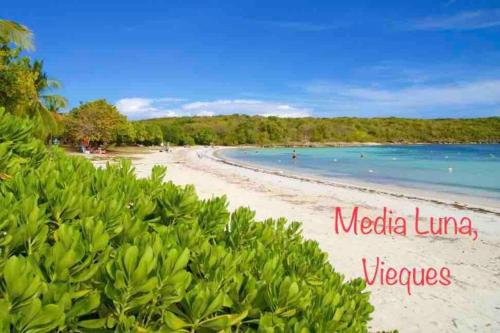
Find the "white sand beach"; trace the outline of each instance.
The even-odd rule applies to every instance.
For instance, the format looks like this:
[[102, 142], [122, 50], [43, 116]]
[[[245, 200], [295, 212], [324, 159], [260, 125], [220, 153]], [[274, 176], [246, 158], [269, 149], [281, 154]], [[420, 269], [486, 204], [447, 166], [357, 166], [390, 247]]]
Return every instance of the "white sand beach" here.
[[[377, 284], [368, 287], [375, 310], [371, 324], [371, 331], [397, 329], [401, 332], [500, 332], [500, 218], [498, 214], [481, 212], [425, 201], [300, 180], [280, 175], [261, 172], [223, 163], [213, 158], [213, 148], [175, 148], [169, 153], [155, 151], [150, 154], [135, 155], [133, 162], [139, 176], [148, 176], [153, 165], [158, 164], [168, 167], [166, 179], [179, 185], [194, 184], [200, 197], [207, 198], [227, 194], [231, 211], [240, 206], [248, 206], [256, 211], [258, 219], [285, 217], [291, 221], [303, 222], [303, 233], [305, 237], [319, 242], [321, 248], [329, 254], [330, 261], [336, 270], [344, 274], [347, 279], [363, 276], [362, 258], [366, 258], [371, 268], [378, 256], [387, 266], [415, 268], [448, 267], [452, 272], [451, 286], [412, 286], [412, 296], [408, 295], [404, 286], [398, 285], [389, 286]], [[360, 213], [372, 216], [380, 215], [384, 206], [395, 210], [394, 215], [414, 219], [415, 208], [419, 207], [422, 216], [440, 216], [469, 217], [479, 232], [479, 238], [475, 241], [468, 237], [444, 236], [429, 236], [335, 235], [333, 215], [335, 207], [343, 207], [345, 218], [349, 216], [354, 206], [360, 207]]]

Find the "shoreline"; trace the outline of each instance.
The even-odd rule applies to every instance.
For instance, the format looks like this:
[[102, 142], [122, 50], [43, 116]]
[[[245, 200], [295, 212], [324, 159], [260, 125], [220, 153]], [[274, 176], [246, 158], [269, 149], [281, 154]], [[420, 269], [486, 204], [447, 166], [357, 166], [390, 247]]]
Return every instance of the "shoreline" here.
[[[449, 287], [437, 286], [416, 287], [412, 289], [412, 295], [408, 296], [405, 287], [374, 284], [366, 288], [375, 311], [369, 324], [369, 332], [386, 331], [397, 329], [401, 332], [451, 332], [492, 331], [500, 330], [500, 299], [498, 295], [500, 284], [500, 226], [498, 216], [489, 213], [477, 212], [458, 207], [379, 193], [286, 177], [280, 174], [262, 172], [225, 163], [209, 155], [213, 149], [198, 147], [175, 147], [168, 153], [152, 149], [147, 154], [134, 154], [133, 165], [139, 177], [149, 177], [154, 164], [168, 167], [165, 180], [180, 186], [193, 185], [199, 198], [208, 199], [218, 196], [227, 196], [229, 212], [241, 207], [249, 207], [256, 213], [255, 222], [284, 217], [289, 221], [300, 221], [303, 238], [318, 242], [321, 250], [327, 254], [329, 263], [348, 280], [363, 276], [362, 259], [366, 259], [370, 273], [374, 270], [377, 258], [383, 260], [387, 267], [418, 269], [448, 267], [452, 273], [452, 283]], [[423, 236], [410, 233], [406, 236], [394, 235], [356, 235], [349, 233], [335, 234], [333, 214], [335, 207], [341, 208], [345, 220], [354, 207], [358, 207], [360, 216], [379, 217], [384, 207], [394, 210], [393, 216], [402, 216], [410, 221], [415, 220], [415, 209], [419, 207], [421, 217], [424, 221], [433, 216], [469, 217], [479, 232], [479, 238], [475, 241], [469, 238], [452, 235], [433, 235]], [[105, 165], [105, 161], [95, 161], [99, 165]]]
[[357, 184], [340, 182], [324, 177], [317, 177], [301, 173], [296, 173], [289, 171], [278, 170], [268, 166], [263, 166], [256, 164], [248, 163], [222, 156], [222, 151], [230, 149], [238, 149], [243, 147], [222, 147], [218, 146], [207, 157], [232, 166], [243, 168], [258, 172], [271, 174], [282, 177], [295, 179], [308, 182], [322, 184], [335, 187], [339, 187], [356, 190], [369, 193], [380, 194], [420, 201], [428, 202], [481, 213], [492, 214], [496, 216], [500, 216], [500, 209], [496, 209], [492, 207], [487, 206], [463, 204], [456, 201], [448, 201], [429, 196], [429, 197], [398, 192], [384, 189], [376, 189], [368, 184]]
[[331, 148], [356, 147], [379, 146], [405, 146], [436, 145], [489, 145], [500, 144], [500, 140], [496, 142], [335, 142], [307, 143], [303, 142], [283, 144], [284, 143], [274, 144], [247, 144], [228, 146], [215, 146], [221, 148]]

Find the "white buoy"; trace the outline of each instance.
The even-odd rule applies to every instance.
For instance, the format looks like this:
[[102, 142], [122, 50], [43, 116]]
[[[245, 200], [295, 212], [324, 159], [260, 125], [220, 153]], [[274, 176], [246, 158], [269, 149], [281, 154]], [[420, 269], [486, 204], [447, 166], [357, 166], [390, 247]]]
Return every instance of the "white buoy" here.
[[449, 173], [452, 173], [453, 172], [453, 168], [451, 167], [449, 167], [448, 170]]
[[369, 173], [373, 173], [374, 172], [371, 168], [369, 171]]
[[334, 159], [334, 162], [337, 162], [337, 159]]

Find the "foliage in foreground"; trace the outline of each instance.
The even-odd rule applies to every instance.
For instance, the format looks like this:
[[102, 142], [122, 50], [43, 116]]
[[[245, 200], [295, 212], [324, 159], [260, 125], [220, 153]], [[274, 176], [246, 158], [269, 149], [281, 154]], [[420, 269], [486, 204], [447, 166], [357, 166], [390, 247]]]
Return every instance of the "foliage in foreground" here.
[[59, 150], [47, 150], [41, 142], [30, 137], [31, 122], [0, 110], [0, 332], [336, 332], [365, 332], [372, 308], [362, 279], [345, 282], [342, 275], [335, 272], [316, 242], [302, 239], [298, 223], [287, 224], [284, 219], [255, 222], [253, 212], [243, 207], [230, 214], [224, 196], [203, 201], [198, 199], [192, 187], [180, 187], [162, 181], [165, 170], [155, 166], [149, 179], [137, 179], [128, 162], [98, 170], [84, 158], [69, 157]]

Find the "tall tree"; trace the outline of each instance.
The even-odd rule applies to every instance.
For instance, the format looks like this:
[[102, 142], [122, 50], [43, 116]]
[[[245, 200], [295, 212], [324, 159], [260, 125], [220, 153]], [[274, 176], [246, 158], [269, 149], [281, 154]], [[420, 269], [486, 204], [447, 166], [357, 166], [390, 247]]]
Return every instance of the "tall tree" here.
[[66, 118], [65, 137], [74, 143], [79, 143], [87, 139], [92, 143], [104, 143], [115, 142], [123, 129], [126, 128], [127, 118], [120, 114], [115, 106], [110, 104], [105, 100], [102, 99], [82, 104], [78, 107], [73, 109]]
[[61, 88], [61, 84], [59, 81], [49, 78], [47, 74], [43, 68], [43, 60], [35, 60], [31, 65], [31, 70], [36, 73], [35, 86], [41, 102], [46, 109], [52, 112], [56, 112], [63, 108], [67, 107], [67, 100], [63, 96], [55, 94], [51, 94], [52, 90]]
[[32, 71], [35, 75], [34, 83], [38, 98], [34, 106], [35, 110], [40, 116], [42, 119], [48, 134], [53, 134], [61, 132], [62, 122], [58, 121], [59, 117], [57, 113], [60, 110], [68, 106], [68, 102], [63, 96], [56, 94], [52, 94], [52, 90], [61, 88], [61, 82], [49, 78], [43, 67], [43, 60], [35, 60], [30, 66]]

